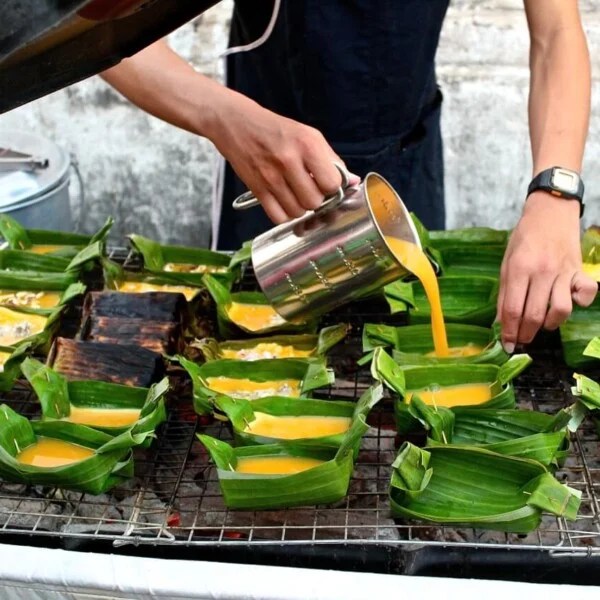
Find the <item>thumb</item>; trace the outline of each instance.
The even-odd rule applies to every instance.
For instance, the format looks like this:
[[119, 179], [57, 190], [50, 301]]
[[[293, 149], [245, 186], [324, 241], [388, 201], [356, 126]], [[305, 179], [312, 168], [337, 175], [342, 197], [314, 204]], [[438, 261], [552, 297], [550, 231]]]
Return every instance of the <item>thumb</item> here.
[[585, 307], [589, 306], [594, 300], [598, 290], [598, 283], [580, 271], [579, 271], [574, 274], [571, 283], [571, 293], [573, 301], [580, 306]]

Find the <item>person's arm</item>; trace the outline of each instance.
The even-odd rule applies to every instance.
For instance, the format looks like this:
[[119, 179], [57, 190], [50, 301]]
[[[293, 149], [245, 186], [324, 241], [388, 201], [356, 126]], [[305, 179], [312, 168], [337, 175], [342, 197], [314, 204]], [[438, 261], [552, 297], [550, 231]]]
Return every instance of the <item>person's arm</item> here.
[[174, 125], [210, 139], [248, 187], [258, 198], [271, 219], [276, 222], [282, 222], [319, 206], [324, 196], [334, 193], [341, 184], [341, 175], [333, 163], [342, 162], [317, 130], [266, 110], [250, 99], [200, 74], [168, 47], [164, 41], [160, 41], [103, 73], [104, 79], [140, 108]]
[[[512, 352], [516, 343], [529, 343], [540, 328], [556, 329], [572, 312], [572, 301], [583, 306], [589, 305], [595, 297], [597, 284], [583, 274], [580, 244], [579, 206], [577, 202], [557, 198], [539, 190], [528, 197], [521, 218], [511, 237], [502, 266], [498, 310], [498, 318], [502, 325], [502, 341], [507, 351]], [[529, 116], [534, 175], [550, 167], [559, 166], [580, 172], [589, 121], [591, 85], [589, 54], [576, 0], [525, 0], [531, 43], [530, 59], [531, 77]]]

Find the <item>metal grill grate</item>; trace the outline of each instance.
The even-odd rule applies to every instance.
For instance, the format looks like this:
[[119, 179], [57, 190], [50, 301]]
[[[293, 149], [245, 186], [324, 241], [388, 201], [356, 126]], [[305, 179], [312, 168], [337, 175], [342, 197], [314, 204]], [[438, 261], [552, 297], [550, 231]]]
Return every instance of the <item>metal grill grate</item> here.
[[[191, 389], [175, 372], [168, 417], [152, 449], [136, 451], [136, 476], [126, 485], [100, 496], [0, 482], [0, 542], [3, 534], [34, 534], [40, 540], [52, 537], [64, 540], [110, 541], [115, 548], [126, 544], [229, 549], [242, 546], [259, 553], [262, 548], [285, 545], [290, 549], [302, 546], [341, 545], [349, 547], [395, 547], [409, 550], [436, 546], [485, 549], [544, 550], [554, 555], [600, 556], [600, 446], [593, 422], [586, 421], [572, 439], [571, 455], [557, 477], [583, 493], [579, 520], [574, 523], [546, 516], [539, 530], [527, 536], [420, 524], [408, 521], [394, 521], [390, 516], [387, 492], [390, 473], [397, 446], [390, 397], [381, 402], [369, 418], [371, 428], [365, 436], [347, 497], [336, 505], [269, 511], [228, 511], [222, 502], [216, 473], [195, 433], [200, 432], [227, 440], [232, 438], [229, 428], [222, 422], [196, 417], [191, 407]], [[354, 366], [360, 352], [360, 334], [363, 323], [388, 317], [376, 303], [358, 303], [329, 317], [328, 321], [346, 321], [354, 325], [349, 339], [331, 353], [331, 363], [336, 372], [336, 384], [316, 395], [322, 398], [357, 398], [372, 382], [367, 368]], [[517, 381], [518, 402], [522, 408], [554, 412], [573, 401], [569, 392], [571, 372], [564, 367], [555, 343], [533, 349], [534, 363]], [[37, 405], [27, 386], [20, 382], [3, 400], [29, 417], [37, 414]], [[113, 257], [135, 267], [128, 256], [113, 253]], [[252, 273], [246, 273], [241, 285], [252, 287]]]

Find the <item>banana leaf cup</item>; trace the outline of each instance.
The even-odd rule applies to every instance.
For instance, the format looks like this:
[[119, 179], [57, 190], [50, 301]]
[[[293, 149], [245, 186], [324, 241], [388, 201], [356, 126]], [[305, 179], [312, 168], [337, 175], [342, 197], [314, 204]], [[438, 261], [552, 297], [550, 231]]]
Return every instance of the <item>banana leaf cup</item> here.
[[33, 253], [42, 253], [46, 256], [71, 260], [84, 248], [98, 242], [104, 247], [106, 238], [113, 224], [113, 218], [108, 218], [103, 226], [94, 235], [79, 234], [67, 232], [35, 229], [26, 229], [17, 221], [6, 214], [0, 214], [0, 234], [4, 239], [8, 248], [15, 250], [27, 251]]
[[[320, 504], [327, 504], [341, 500], [347, 493], [353, 469], [353, 455], [368, 427], [363, 417], [359, 416], [354, 422], [337, 449], [275, 444], [234, 448], [224, 442], [208, 436], [198, 435], [199, 439], [205, 446], [216, 466], [220, 485], [225, 504], [229, 509], [261, 510]], [[242, 459], [280, 457], [284, 459], [312, 459], [320, 462], [306, 470], [291, 474], [264, 474], [242, 473], [235, 471]]]
[[[494, 321], [496, 315], [499, 284], [497, 279], [489, 277], [475, 276], [465, 277], [442, 277], [438, 280], [444, 317], [447, 323], [460, 323], [490, 327]], [[392, 314], [408, 311], [409, 324], [429, 323], [431, 318], [430, 306], [423, 287], [419, 281], [398, 281], [384, 287], [384, 293]]]
[[[210, 414], [214, 409], [214, 401], [217, 396], [243, 397], [248, 394], [243, 392], [237, 395], [234, 391], [226, 394], [211, 388], [210, 378], [225, 378], [229, 380], [240, 380], [241, 389], [249, 381], [258, 385], [273, 382], [272, 390], [288, 389], [284, 394], [265, 390], [256, 392], [255, 399], [271, 396], [304, 397], [313, 390], [330, 385], [334, 382], [333, 370], [327, 368], [326, 362], [321, 359], [288, 359], [247, 361], [231, 360], [216, 360], [200, 365], [181, 356], [173, 358], [188, 372], [193, 384], [194, 408], [198, 415]], [[290, 382], [294, 384], [292, 389]]]
[[133, 247], [142, 258], [145, 270], [184, 285], [203, 286], [202, 276], [206, 273], [211, 273], [213, 277], [229, 288], [239, 275], [239, 268], [229, 269], [230, 259], [229, 255], [202, 248], [197, 248], [172, 245], [164, 245], [139, 235], [133, 234], [128, 237]]
[[[126, 431], [116, 437], [96, 429], [59, 420], [45, 421], [30, 421], [5, 405], [0, 405], [0, 477], [13, 482], [57, 487], [96, 494], [103, 493], [133, 476], [134, 468], [132, 448], [146, 444], [154, 435], [154, 429], [141, 425], [134, 430]], [[90, 450], [92, 455], [84, 459], [67, 465], [55, 467], [35, 466], [18, 461], [18, 454], [41, 439], [71, 443]]]
[[[490, 398], [470, 407], [475, 408], [513, 409], [515, 405], [515, 395], [512, 380], [522, 372], [532, 361], [528, 355], [514, 355], [501, 366], [486, 364], [458, 364], [410, 366], [401, 367], [381, 348], [377, 348], [374, 353], [371, 369], [372, 376], [397, 394], [395, 401], [395, 414], [398, 433], [405, 434], [421, 428], [419, 421], [412, 415], [409, 409], [410, 397], [419, 397], [419, 390], [476, 384], [484, 384], [490, 388]], [[462, 405], [458, 399], [456, 406], [470, 405], [467, 401]]]
[[[336, 448], [341, 446], [347, 438], [348, 431], [358, 419], [365, 421], [370, 411], [383, 396], [383, 388], [380, 384], [367, 389], [357, 402], [304, 399], [300, 402], [292, 398], [282, 397], [271, 397], [251, 401], [236, 399], [226, 396], [217, 396], [214, 401], [217, 408], [223, 412], [230, 420], [237, 445], [277, 444], [284, 445], [307, 446], [323, 448]], [[310, 436], [293, 437], [287, 435], [283, 437], [270, 436], [250, 431], [252, 424], [256, 418], [256, 412], [276, 417], [340, 417], [348, 420], [348, 428], [343, 432], [319, 435], [313, 431]], [[354, 450], [358, 452], [358, 444]]]
[[[217, 310], [217, 318], [219, 334], [225, 339], [234, 339], [242, 337], [267, 335], [274, 332], [307, 333], [312, 333], [316, 331], [316, 322], [296, 324], [285, 321], [281, 316], [272, 309], [265, 295], [260, 292], [231, 292], [211, 275], [204, 275], [203, 280], [205, 285], [216, 304]], [[247, 317], [253, 310], [259, 310], [263, 308], [268, 311], [264, 324], [250, 322]], [[234, 311], [240, 306], [244, 307], [236, 315]]]
[[[31, 385], [40, 403], [43, 421], [59, 420], [71, 423], [72, 413], [78, 409], [92, 409], [100, 422], [78, 423], [114, 436], [128, 431], [133, 440], [139, 431], [144, 432], [144, 439], [138, 443], [149, 445], [152, 439], [147, 433], [152, 432], [166, 419], [165, 396], [169, 388], [168, 378], [164, 378], [149, 388], [141, 388], [92, 380], [80, 381], [69, 381], [63, 376], [52, 369], [33, 359], [28, 358], [23, 361], [21, 368], [23, 373]], [[110, 425], [107, 418], [106, 424], [102, 423], [102, 411], [110, 412], [126, 409], [139, 413], [129, 423], [120, 425]]]
[[445, 445], [422, 449], [404, 442], [394, 463], [390, 487], [390, 497], [392, 516], [400, 518], [526, 534], [540, 526], [542, 514], [552, 514], [572, 521], [576, 518], [581, 499], [581, 492], [559, 483], [543, 464], [533, 460], [509, 456], [478, 447]]
[[575, 404], [552, 415], [535, 411], [508, 409], [487, 409], [460, 407], [452, 408], [429, 406], [417, 396], [412, 398], [409, 407], [410, 414], [420, 422], [428, 433], [428, 446], [447, 445], [478, 446], [496, 453], [535, 460], [552, 469], [562, 465], [568, 454], [569, 444], [569, 432], [576, 430], [583, 417], [583, 413]]
[[77, 275], [73, 273], [48, 273], [26, 272], [12, 272], [0, 271], [0, 306], [9, 308], [28, 309], [34, 314], [49, 315], [58, 307], [66, 305], [75, 298], [84, 294], [87, 287], [82, 283], [77, 281]]
[[571, 315], [559, 328], [564, 360], [569, 367], [576, 368], [593, 367], [596, 363], [595, 357], [584, 354], [590, 340], [600, 335], [600, 294], [589, 307], [585, 307], [575, 306]]
[[251, 338], [243, 340], [231, 340], [220, 342], [213, 338], [206, 338], [196, 341], [191, 344], [194, 348], [199, 349], [206, 361], [225, 359], [252, 361], [265, 359], [323, 357], [334, 346], [344, 339], [348, 333], [350, 327], [343, 323], [321, 329], [318, 334], [283, 335], [260, 338]]
[[371, 359], [373, 350], [378, 347], [391, 348], [394, 360], [401, 365], [456, 364], [493, 364], [500, 365], [507, 361], [509, 357], [503, 349], [500, 341], [498, 327], [486, 328], [472, 325], [456, 324], [446, 324], [446, 330], [450, 348], [458, 348], [472, 346], [476, 348], [481, 348], [481, 352], [467, 356], [438, 357], [434, 355], [434, 347], [430, 324], [416, 325], [397, 327], [384, 324], [368, 323], [364, 325], [362, 338], [363, 350], [366, 354], [359, 362], [364, 365]]

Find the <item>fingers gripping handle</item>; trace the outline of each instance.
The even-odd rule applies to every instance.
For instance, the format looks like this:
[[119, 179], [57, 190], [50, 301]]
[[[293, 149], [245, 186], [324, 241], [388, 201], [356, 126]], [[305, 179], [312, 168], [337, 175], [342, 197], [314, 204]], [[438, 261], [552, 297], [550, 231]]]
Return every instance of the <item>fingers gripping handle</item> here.
[[[337, 205], [342, 201], [345, 191], [349, 185], [350, 175], [346, 168], [341, 163], [335, 162], [333, 163], [341, 174], [342, 180], [340, 188], [333, 194], [326, 197], [320, 207], [314, 212], [317, 212], [333, 205]], [[232, 205], [235, 210], [243, 210], [257, 206], [261, 203], [251, 191], [247, 191], [239, 196], [233, 201]]]

